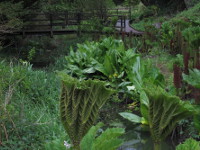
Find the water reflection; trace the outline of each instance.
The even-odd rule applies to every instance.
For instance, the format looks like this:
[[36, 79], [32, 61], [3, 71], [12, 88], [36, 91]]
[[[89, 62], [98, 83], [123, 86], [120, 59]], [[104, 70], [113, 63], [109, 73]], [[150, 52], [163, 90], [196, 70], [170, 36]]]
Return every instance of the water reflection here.
[[[123, 138], [125, 142], [124, 143], [118, 150], [153, 150], [153, 142], [148, 131], [148, 129], [143, 126], [137, 125], [132, 123], [127, 120], [121, 118], [120, 120], [120, 124], [118, 121], [118, 125], [122, 126], [126, 129], [126, 133], [125, 134], [122, 138]], [[169, 141], [162, 143], [162, 150], [175, 150], [173, 144]]]

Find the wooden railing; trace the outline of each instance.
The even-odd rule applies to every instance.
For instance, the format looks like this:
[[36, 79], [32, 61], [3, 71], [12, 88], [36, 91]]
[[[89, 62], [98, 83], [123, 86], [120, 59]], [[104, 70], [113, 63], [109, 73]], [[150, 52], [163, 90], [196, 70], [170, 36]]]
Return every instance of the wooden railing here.
[[[74, 11], [52, 12], [48, 12], [34, 13], [28, 14], [23, 17], [24, 23], [24, 25], [21, 31], [17, 31], [13, 34], [17, 35], [18, 34], [25, 36], [27, 34], [44, 34], [49, 33], [52, 37], [54, 33], [57, 34], [65, 34], [69, 32], [70, 33], [79, 32], [85, 28], [86, 29], [90, 27], [90, 24], [84, 23], [95, 18], [96, 18], [100, 21], [99, 26], [110, 27], [117, 29], [119, 31], [123, 32], [126, 26], [126, 19], [130, 17], [131, 13], [131, 9], [123, 8], [120, 8], [116, 9], [108, 9], [94, 10], [90, 9], [90, 10], [84, 12], [78, 11]], [[108, 20], [114, 17], [117, 18], [118, 23], [114, 25], [110, 25]], [[93, 32], [100, 32], [98, 31], [90, 31]]]

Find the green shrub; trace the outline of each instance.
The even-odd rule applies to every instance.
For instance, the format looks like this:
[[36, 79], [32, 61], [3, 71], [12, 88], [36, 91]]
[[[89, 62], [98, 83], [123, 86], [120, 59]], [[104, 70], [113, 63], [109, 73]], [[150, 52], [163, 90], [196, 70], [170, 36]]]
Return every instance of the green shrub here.
[[195, 87], [200, 89], [200, 80], [199, 82], [200, 75], [200, 71], [198, 69], [194, 69], [189, 71], [189, 75], [183, 74], [183, 80], [187, 82], [189, 84]]
[[115, 40], [111, 38], [106, 38], [99, 42], [87, 42], [84, 44], [78, 44], [78, 48], [76, 52], [72, 49], [69, 54], [66, 58], [68, 64], [66, 66], [65, 72], [72, 76], [77, 77], [83, 79], [94, 78], [106, 81], [109, 81], [109, 85], [121, 92], [125, 93], [126, 96], [130, 98], [138, 98], [138, 90], [128, 90], [127, 86], [134, 86], [138, 83], [142, 84], [143, 80], [152, 80], [156, 84], [160, 85], [165, 84], [163, 75], [159, 71], [159, 70], [154, 67], [150, 61], [146, 61], [143, 63], [141, 63], [139, 55], [135, 53], [132, 49], [126, 50], [121, 40]]
[[200, 25], [198, 26], [192, 27], [186, 28], [186, 29], [182, 31], [182, 33], [184, 37], [189, 44], [190, 49], [193, 50], [198, 50], [200, 46]]
[[10, 31], [12, 32], [13, 30], [20, 29], [22, 27], [23, 23], [23, 22], [20, 18], [23, 13], [24, 10], [23, 9], [22, 2], [20, 2], [16, 3], [3, 1], [4, 2], [0, 2], [0, 12], [1, 16], [0, 17], [1, 21], [0, 24], [0, 28], [2, 33], [10, 32]]
[[175, 18], [173, 18], [173, 20], [177, 20], [177, 19], [182, 17], [183, 18], [187, 18], [189, 21], [194, 22], [199, 24], [200, 23], [200, 19], [199, 15], [200, 17], [199, 10], [200, 6], [200, 2], [193, 7], [182, 12], [178, 14], [177, 14]]
[[104, 27], [102, 31], [106, 33], [112, 33], [114, 30], [114, 28], [110, 27]]
[[59, 94], [58, 94], [60, 90], [58, 87], [60, 86], [60, 83], [58, 79], [55, 75], [54, 73], [49, 73], [42, 71], [30, 71], [28, 75], [27, 76], [28, 80], [26, 86], [22, 89], [24, 90], [28, 93], [27, 96], [28, 97], [30, 102], [35, 104], [48, 106], [52, 111], [55, 110], [54, 101], [57, 101], [58, 103], [59, 98]]
[[191, 138], [187, 139], [184, 143], [180, 144], [176, 147], [176, 150], [200, 150], [200, 143], [195, 140]]
[[115, 26], [118, 20], [118, 17], [114, 16], [116, 17], [112, 17], [111, 20], [111, 25]]
[[174, 29], [172, 25], [168, 22], [166, 22], [162, 24], [161, 29], [161, 41], [163, 45], [163, 47], [168, 47], [169, 49], [170, 45], [170, 42], [174, 36]]
[[125, 80], [129, 71], [135, 65], [133, 64], [137, 62], [139, 55], [135, 54], [132, 50], [128, 50], [126, 51], [122, 41], [111, 39], [113, 38], [107, 38], [99, 42], [87, 42], [83, 44], [82, 45], [78, 44], [78, 48], [76, 52], [75, 52], [71, 49], [69, 56], [65, 57], [68, 63], [66, 66], [66, 72], [71, 75], [77, 77], [85, 79], [90, 78], [97, 78], [103, 80], [111, 81], [113, 85], [116, 84], [120, 83], [124, 78]]

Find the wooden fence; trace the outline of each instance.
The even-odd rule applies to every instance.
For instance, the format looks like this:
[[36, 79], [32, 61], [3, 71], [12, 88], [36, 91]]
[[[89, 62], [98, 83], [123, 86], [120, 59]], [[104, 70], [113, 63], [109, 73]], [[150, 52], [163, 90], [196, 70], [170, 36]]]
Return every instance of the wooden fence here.
[[[12, 35], [24, 35], [22, 36], [31, 35], [43, 35], [50, 34], [51, 38], [54, 34], [57, 35], [63, 34], [78, 33], [82, 32], [85, 33], [103, 33], [102, 31], [96, 30], [88, 31], [90, 30], [84, 30], [90, 28], [91, 24], [86, 22], [90, 22], [88, 21], [96, 18], [96, 19], [100, 21], [100, 22], [95, 25], [96, 26], [110, 27], [118, 30], [118, 32], [123, 32], [126, 26], [126, 19], [130, 18], [131, 16], [131, 9], [129, 8], [119, 8], [117, 9], [109, 9], [93, 10], [91, 9], [83, 12], [77, 10], [73, 11], [55, 12], [48, 12], [34, 13], [28, 14], [23, 17], [24, 22], [24, 26], [23, 27], [20, 31], [16, 31], [12, 33], [9, 34]], [[112, 18], [116, 19], [118, 23], [113, 25], [108, 22], [113, 19]]]

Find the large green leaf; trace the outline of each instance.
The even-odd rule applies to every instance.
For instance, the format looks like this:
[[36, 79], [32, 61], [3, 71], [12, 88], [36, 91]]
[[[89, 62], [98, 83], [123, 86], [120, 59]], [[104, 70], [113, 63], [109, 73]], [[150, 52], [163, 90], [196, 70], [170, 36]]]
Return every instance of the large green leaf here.
[[124, 141], [118, 138], [118, 137], [122, 135], [125, 132], [124, 129], [120, 128], [109, 128], [100, 135], [97, 137], [96, 137], [98, 129], [101, 127], [102, 127], [102, 123], [100, 123], [95, 126], [91, 127], [91, 128], [88, 132], [83, 138], [80, 145], [81, 150], [116, 150], [123, 142]]
[[115, 69], [114, 62], [112, 60], [111, 56], [107, 55], [104, 57], [104, 61], [103, 66], [107, 76], [111, 75], [115, 73]]
[[141, 100], [140, 109], [141, 109], [141, 113], [144, 118], [144, 119], [133, 114], [127, 113], [121, 113], [120, 115], [129, 120], [133, 122], [140, 123], [144, 122], [144, 123], [149, 125], [150, 132], [155, 145], [155, 149], [160, 148], [160, 144], [171, 132], [175, 127], [177, 122], [185, 118], [194, 116], [197, 112], [196, 108], [194, 106], [187, 102], [181, 101], [180, 98], [169, 94], [163, 89], [160, 87], [149, 83], [145, 89], [143, 91], [140, 85], [138, 86], [141, 90], [140, 96]]
[[96, 71], [95, 68], [91, 67], [89, 68], [87, 68], [83, 70], [83, 73], [90, 74], [95, 72]]
[[198, 114], [199, 115], [195, 115], [194, 118], [194, 125], [197, 130], [198, 130], [198, 131], [200, 135], [200, 115]]
[[189, 84], [195, 87], [200, 89], [200, 79], [199, 81], [200, 77], [200, 71], [198, 69], [194, 69], [189, 71], [189, 75], [183, 74], [183, 80], [187, 82]]
[[93, 146], [92, 150], [106, 150], [104, 149], [110, 150], [114, 150], [120, 146], [122, 143], [124, 141], [117, 138], [122, 135], [125, 131], [123, 128], [109, 128], [98, 137], [96, 139]]
[[96, 134], [100, 127], [101, 128], [103, 125], [103, 123], [99, 123], [95, 126], [92, 126], [88, 132], [83, 138], [80, 144], [81, 150], [91, 150], [96, 136]]
[[102, 143], [102, 144], [98, 146], [94, 146], [92, 150], [116, 150], [118, 147], [122, 145], [123, 141], [124, 140], [112, 138], [110, 139], [108, 139], [103, 142], [105, 143]]
[[98, 116], [98, 112], [99, 110], [104, 104], [108, 99], [110, 95], [111, 95], [115, 92], [114, 91], [110, 89], [105, 87], [106, 83], [98, 80], [86, 80], [80, 81], [67, 75], [65, 72], [60, 72], [59, 75], [62, 81], [62, 88], [60, 102], [60, 107], [61, 119], [65, 129], [69, 136], [74, 146], [78, 146], [80, 142], [83, 137], [94, 123], [95, 123], [95, 121]]
[[[95, 78], [107, 80], [118, 83], [122, 81], [127, 80], [127, 75], [131, 72], [135, 72], [138, 68], [140, 65], [139, 55], [135, 53], [134, 53], [132, 49], [130, 49], [126, 51], [125, 47], [122, 41], [121, 40], [117, 40], [110, 38], [106, 38], [99, 42], [87, 42], [83, 44], [77, 44], [78, 47], [75, 53], [72, 48], [71, 50], [70, 48], [70, 53], [66, 58], [67, 61], [66, 70], [67, 73], [73, 76], [78, 77], [85, 79], [90, 78]], [[132, 75], [131, 73], [130, 76]]]
[[138, 84], [140, 83], [136, 84], [139, 86], [137, 86], [140, 90], [140, 110], [141, 114], [148, 123], [148, 121], [149, 117], [148, 119], [149, 114], [148, 116], [149, 106], [149, 100], [147, 96], [145, 91], [142, 89], [141, 85]]
[[152, 137], [154, 141], [155, 142], [159, 142], [165, 139], [171, 132], [174, 128], [177, 122], [187, 117], [192, 117], [195, 113], [196, 115], [196, 110], [190, 103], [186, 102], [180, 100], [179, 97], [173, 96], [169, 94], [163, 89], [160, 87], [151, 85], [151, 88], [149, 88], [145, 90], [149, 100], [148, 120]]
[[194, 117], [194, 125], [197, 130], [198, 130], [198, 131], [200, 135], [200, 114], [199, 116], [200, 112], [200, 108], [198, 104], [196, 107], [197, 113]]
[[123, 113], [119, 113], [123, 118], [127, 119], [132, 122], [135, 123], [141, 123], [142, 121], [142, 117], [140, 117], [134, 114], [126, 112], [121, 112]]
[[198, 142], [191, 138], [187, 139], [183, 144], [181, 144], [176, 147], [176, 150], [200, 150], [200, 142]]

